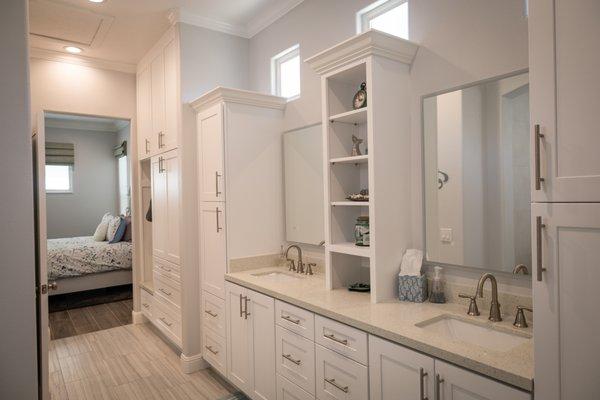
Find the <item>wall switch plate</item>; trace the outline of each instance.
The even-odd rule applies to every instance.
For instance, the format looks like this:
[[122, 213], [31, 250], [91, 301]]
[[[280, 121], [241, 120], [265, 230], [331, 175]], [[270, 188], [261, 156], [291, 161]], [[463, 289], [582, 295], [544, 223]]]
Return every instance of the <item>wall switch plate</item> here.
[[451, 243], [453, 240], [453, 235], [452, 228], [440, 228], [440, 241], [443, 243]]

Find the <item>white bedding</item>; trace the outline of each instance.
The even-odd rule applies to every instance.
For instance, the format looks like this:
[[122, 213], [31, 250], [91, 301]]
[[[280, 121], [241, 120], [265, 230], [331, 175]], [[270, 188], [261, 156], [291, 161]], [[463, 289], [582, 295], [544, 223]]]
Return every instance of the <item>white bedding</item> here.
[[48, 278], [53, 279], [66, 278], [123, 269], [132, 269], [132, 242], [121, 242], [110, 244], [106, 241], [100, 242], [94, 241], [92, 236], [89, 237], [82, 237], [51, 239], [47, 240], [48, 248], [48, 256], [47, 260], [48, 272]]

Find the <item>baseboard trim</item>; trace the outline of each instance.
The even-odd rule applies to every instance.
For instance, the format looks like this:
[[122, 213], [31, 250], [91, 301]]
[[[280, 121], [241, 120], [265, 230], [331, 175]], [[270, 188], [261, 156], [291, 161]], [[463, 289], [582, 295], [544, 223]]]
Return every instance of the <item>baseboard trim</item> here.
[[143, 324], [147, 322], [148, 321], [146, 317], [144, 316], [142, 312], [138, 311], [132, 311], [132, 323], [137, 325], [138, 324]]
[[187, 356], [181, 352], [180, 358], [180, 362], [182, 370], [185, 374], [190, 374], [209, 367], [209, 364], [203, 359], [201, 354], [197, 354], [192, 356]]

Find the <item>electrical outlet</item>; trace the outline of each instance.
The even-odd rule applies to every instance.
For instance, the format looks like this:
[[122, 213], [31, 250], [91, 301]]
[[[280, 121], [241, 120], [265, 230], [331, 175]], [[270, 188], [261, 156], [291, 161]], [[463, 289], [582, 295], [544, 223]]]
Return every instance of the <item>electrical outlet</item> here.
[[451, 243], [453, 240], [453, 235], [452, 228], [440, 228], [440, 241], [443, 243]]

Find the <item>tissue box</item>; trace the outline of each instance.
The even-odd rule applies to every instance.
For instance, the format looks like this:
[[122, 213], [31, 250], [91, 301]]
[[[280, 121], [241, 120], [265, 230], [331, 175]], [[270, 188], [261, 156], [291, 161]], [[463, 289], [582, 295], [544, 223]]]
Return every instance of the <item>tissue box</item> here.
[[428, 295], [428, 285], [427, 278], [425, 274], [419, 276], [399, 275], [399, 299], [402, 301], [423, 302], [427, 299]]

